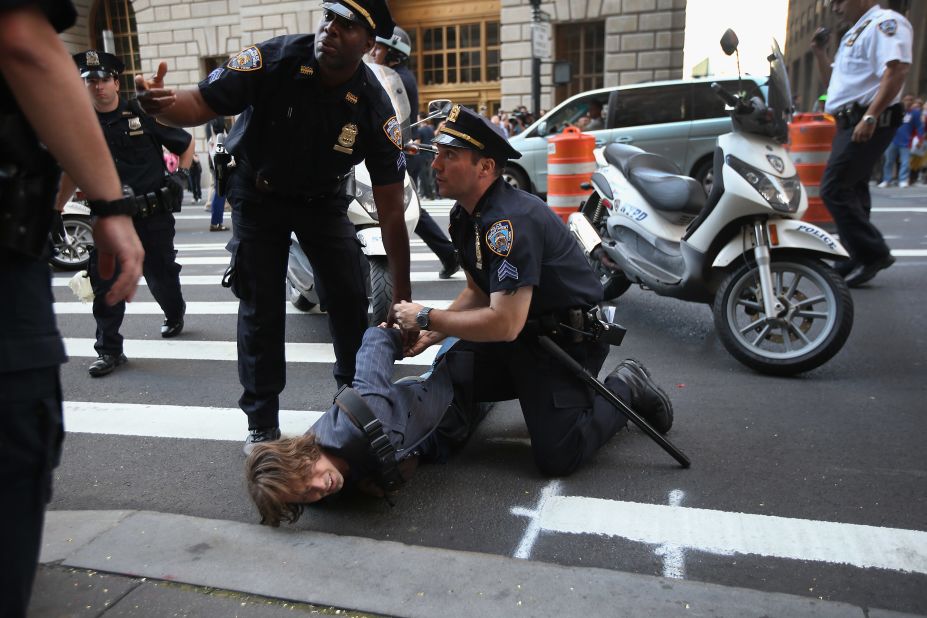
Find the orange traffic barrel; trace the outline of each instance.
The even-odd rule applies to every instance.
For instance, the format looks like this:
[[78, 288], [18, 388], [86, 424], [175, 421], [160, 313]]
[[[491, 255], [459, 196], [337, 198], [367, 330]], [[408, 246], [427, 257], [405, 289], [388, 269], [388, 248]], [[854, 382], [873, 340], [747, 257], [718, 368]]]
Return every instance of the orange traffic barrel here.
[[819, 224], [832, 224], [833, 220], [820, 197], [820, 184], [831, 150], [831, 146], [836, 130], [836, 123], [831, 115], [817, 113], [799, 113], [794, 115], [789, 129], [791, 157], [796, 166], [799, 177], [807, 192], [809, 206], [802, 219], [809, 222]]
[[577, 211], [591, 192], [591, 189], [583, 189], [581, 185], [590, 181], [596, 169], [596, 164], [593, 152], [595, 147], [595, 137], [581, 132], [577, 127], [566, 127], [562, 133], [548, 139], [548, 181], [547, 204], [566, 222], [570, 214]]

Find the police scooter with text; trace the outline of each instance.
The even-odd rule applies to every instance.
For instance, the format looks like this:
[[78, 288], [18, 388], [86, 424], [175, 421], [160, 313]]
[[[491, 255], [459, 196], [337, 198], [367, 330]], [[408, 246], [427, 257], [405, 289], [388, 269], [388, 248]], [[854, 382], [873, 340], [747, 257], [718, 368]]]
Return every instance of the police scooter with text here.
[[[708, 198], [696, 180], [683, 176], [672, 162], [632, 146], [612, 143], [596, 154], [603, 166], [591, 177], [594, 191], [579, 213], [571, 214], [568, 224], [604, 281], [606, 301], [621, 296], [633, 282], [664, 296], [712, 304], [715, 325], [723, 345], [738, 361], [760, 372], [776, 375], [791, 375], [818, 367], [839, 352], [848, 337], [853, 323], [853, 303], [845, 282], [823, 259], [844, 260], [849, 256], [839, 242], [820, 228], [800, 220], [807, 207], [807, 198], [786, 148], [792, 93], [779, 45], [773, 42], [767, 100], [746, 99], [713, 84], [713, 91], [729, 105], [734, 131], [719, 137], [714, 159], [714, 185]], [[738, 39], [729, 29], [720, 42], [728, 56], [737, 50]]]

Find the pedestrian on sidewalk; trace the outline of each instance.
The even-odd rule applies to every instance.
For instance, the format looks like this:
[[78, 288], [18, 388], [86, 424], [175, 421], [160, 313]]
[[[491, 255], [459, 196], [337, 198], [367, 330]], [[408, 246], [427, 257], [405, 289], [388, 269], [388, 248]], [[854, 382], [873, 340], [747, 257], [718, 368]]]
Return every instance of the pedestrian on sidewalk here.
[[919, 140], [923, 138], [923, 132], [920, 108], [914, 106], [915, 99], [913, 94], [907, 94], [901, 99], [905, 111], [901, 126], [898, 127], [892, 140], [885, 151], [882, 179], [878, 186], [880, 188], [886, 188], [891, 184], [897, 164], [898, 169], [897, 182], [899, 188], [905, 188], [909, 186], [911, 148], [912, 142], [915, 138]]
[[211, 211], [211, 216], [209, 232], [218, 232], [227, 231], [229, 228], [223, 224], [225, 205], [225, 196], [219, 194], [216, 170], [214, 163], [217, 145], [224, 142], [227, 137], [226, 130], [226, 121], [224, 117], [217, 117], [206, 124], [210, 165], [213, 176], [213, 188], [210, 202], [206, 209]]
[[821, 28], [813, 34], [811, 45], [822, 80], [828, 89], [825, 111], [836, 117], [837, 129], [820, 187], [821, 198], [835, 222], [841, 241], [851, 257], [836, 268], [845, 278], [848, 286], [857, 287], [869, 281], [880, 271], [891, 266], [895, 260], [881, 233], [870, 221], [871, 200], [869, 182], [874, 166], [894, 135], [903, 118], [903, 109], [900, 103], [901, 92], [912, 61], [912, 26], [900, 13], [879, 7], [875, 0], [832, 0], [829, 8], [851, 25], [839, 42], [833, 63], [828, 52], [829, 32]]
[[194, 152], [190, 168], [189, 190], [192, 194], [194, 200], [194, 204], [199, 204], [202, 199], [202, 189], [201, 185], [202, 167], [198, 154]]
[[[41, 547], [46, 505], [51, 498], [54, 470], [60, 460], [64, 435], [60, 367], [67, 359], [56, 323], [46, 254], [61, 164], [87, 195], [94, 220], [94, 236], [101, 273], [114, 279], [109, 289], [109, 303], [133, 298], [142, 269], [144, 253], [130, 217], [136, 203], [123, 194], [118, 175], [84, 87], [74, 70], [73, 62], [57, 33], [73, 27], [78, 13], [68, 0], [0, 0], [0, 116], [0, 168], [15, 171], [0, 177], [0, 286], [14, 297], [0, 305], [0, 320], [5, 330], [0, 342], [0, 417], [3, 423], [0, 453], [0, 617], [21, 618], [26, 616]], [[120, 275], [114, 276], [117, 261]]]

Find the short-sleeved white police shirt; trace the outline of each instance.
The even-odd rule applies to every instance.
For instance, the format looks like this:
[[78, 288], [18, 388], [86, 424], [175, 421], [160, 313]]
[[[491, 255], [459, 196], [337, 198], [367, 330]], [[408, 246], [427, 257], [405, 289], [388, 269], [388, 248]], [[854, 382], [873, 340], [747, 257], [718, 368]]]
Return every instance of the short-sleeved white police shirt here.
[[[895, 60], [905, 63], [912, 63], [912, 28], [910, 22], [897, 12], [875, 5], [861, 17], [855, 25], [848, 30], [839, 43], [827, 94], [825, 112], [834, 113], [855, 102], [865, 106], [871, 103], [877, 93], [880, 81], [888, 63]], [[900, 101], [901, 95], [900, 91], [892, 103]]]

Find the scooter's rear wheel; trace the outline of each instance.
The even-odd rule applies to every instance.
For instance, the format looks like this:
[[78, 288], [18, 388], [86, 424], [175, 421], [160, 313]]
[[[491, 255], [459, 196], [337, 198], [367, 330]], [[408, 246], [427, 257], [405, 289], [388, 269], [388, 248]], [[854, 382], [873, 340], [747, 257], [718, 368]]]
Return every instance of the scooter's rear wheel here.
[[52, 234], [54, 247], [54, 251], [50, 258], [50, 262], [56, 267], [63, 270], [80, 270], [88, 268], [90, 256], [90, 249], [94, 246], [93, 231], [90, 221], [90, 217], [70, 215], [63, 217], [63, 229], [66, 233], [70, 242], [66, 242], [63, 236], [56, 232]]
[[841, 277], [820, 260], [801, 255], [779, 254], [773, 252], [770, 266], [774, 293], [786, 308], [780, 316], [766, 316], [762, 299], [759, 273], [753, 260], [733, 270], [720, 285], [713, 307], [715, 326], [723, 345], [740, 362], [760, 372], [775, 375], [792, 375], [818, 367], [836, 354], [843, 346], [853, 326], [853, 304], [849, 290]]

